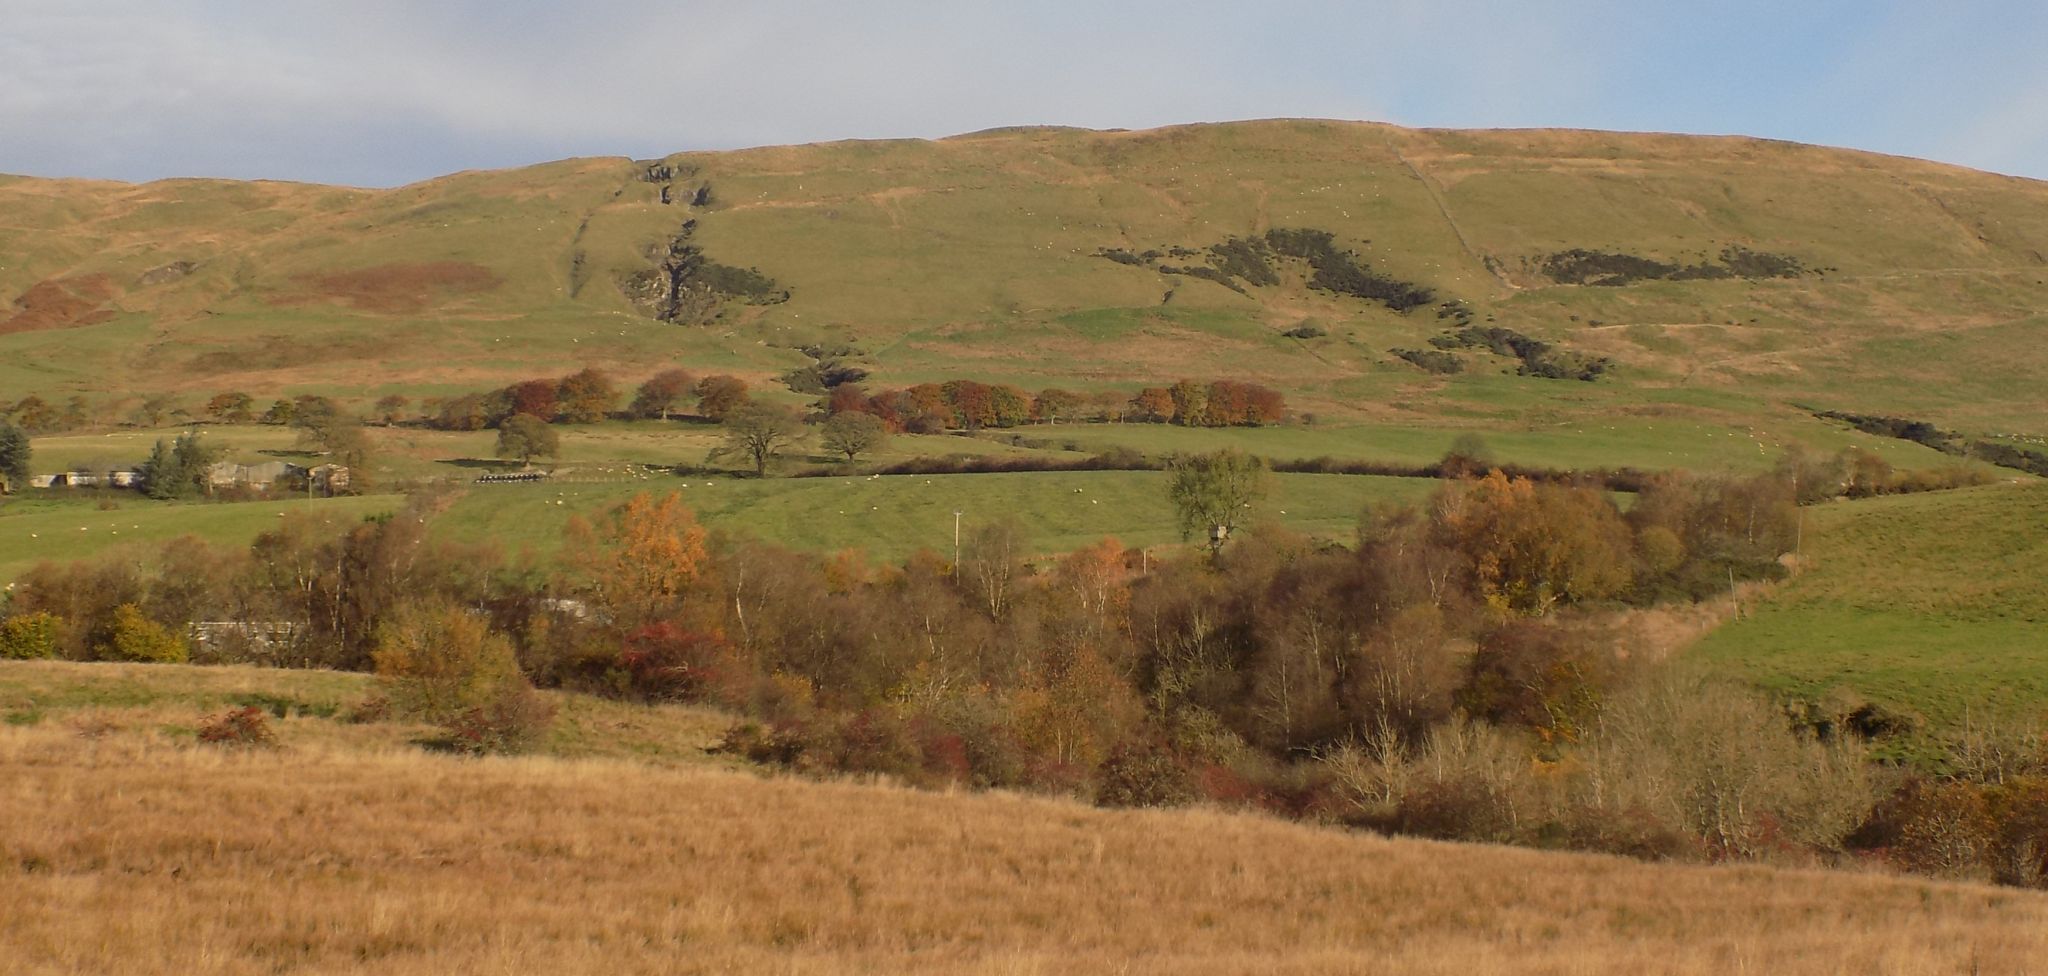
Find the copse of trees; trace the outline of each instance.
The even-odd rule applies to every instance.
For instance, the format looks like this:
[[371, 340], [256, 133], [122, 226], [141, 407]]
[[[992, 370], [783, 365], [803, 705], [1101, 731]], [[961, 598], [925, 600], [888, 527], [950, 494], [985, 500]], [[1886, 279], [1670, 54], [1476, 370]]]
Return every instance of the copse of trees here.
[[442, 430], [479, 430], [496, 427], [512, 416], [529, 415], [551, 423], [587, 424], [604, 421], [616, 404], [619, 392], [609, 375], [592, 367], [557, 379], [531, 379], [487, 393], [462, 395], [428, 402], [427, 425]]
[[1085, 420], [1172, 423], [1190, 426], [1258, 426], [1281, 422], [1286, 416], [1285, 399], [1278, 392], [1256, 384], [1224, 380], [1202, 383], [1184, 380], [1170, 388], [1148, 388], [1130, 396], [1109, 391], [1092, 396], [1050, 387], [1034, 396], [1012, 385], [952, 380], [869, 394], [854, 384], [837, 387], [821, 402], [821, 412], [828, 416], [852, 412], [869, 413], [883, 420], [892, 431], [916, 433], [1014, 427], [1032, 423], [1052, 424]]

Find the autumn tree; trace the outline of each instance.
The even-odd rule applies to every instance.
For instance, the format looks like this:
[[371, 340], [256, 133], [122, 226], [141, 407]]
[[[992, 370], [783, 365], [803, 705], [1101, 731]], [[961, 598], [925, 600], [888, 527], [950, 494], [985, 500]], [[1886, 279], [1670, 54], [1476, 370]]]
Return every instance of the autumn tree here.
[[800, 438], [803, 428], [802, 422], [790, 409], [776, 405], [750, 401], [732, 410], [724, 419], [725, 441], [710, 454], [713, 460], [732, 455], [752, 464], [757, 477], [765, 475], [767, 464]]
[[1497, 470], [1479, 480], [1445, 486], [1433, 508], [1439, 533], [1473, 561], [1478, 590], [1492, 606], [1539, 616], [1557, 604], [1605, 598], [1617, 594], [1632, 581], [1632, 540], [1627, 524], [1605, 494], [1595, 489], [1539, 484], [1525, 478], [1510, 478]]
[[639, 386], [629, 407], [631, 415], [642, 418], [657, 418], [665, 421], [691, 391], [696, 382], [694, 376], [682, 368], [670, 368], [657, 373]]
[[430, 421], [431, 425], [441, 430], [473, 431], [485, 429], [492, 422], [486, 396], [472, 393], [444, 400]]
[[536, 379], [521, 382], [505, 388], [501, 391], [504, 402], [504, 414], [496, 419], [502, 422], [503, 416], [524, 414], [551, 420], [559, 413], [560, 387], [556, 381]]
[[1008, 385], [997, 385], [989, 388], [991, 418], [991, 425], [1000, 428], [1014, 427], [1030, 422], [1032, 402], [1028, 394], [1016, 387]]
[[252, 416], [253, 399], [247, 393], [235, 392], [224, 392], [211, 397], [204, 408], [206, 414], [217, 422], [228, 423], [244, 423], [250, 420]]
[[1172, 405], [1171, 423], [1187, 426], [1201, 425], [1206, 415], [1208, 386], [1190, 380], [1180, 380], [1167, 389]]
[[284, 398], [279, 398], [270, 405], [260, 419], [265, 424], [278, 426], [287, 425], [292, 422], [295, 406], [292, 400]]
[[1183, 539], [1204, 531], [1212, 553], [1219, 551], [1229, 534], [1248, 521], [1252, 506], [1265, 495], [1265, 466], [1264, 461], [1234, 448], [1205, 454], [1179, 455], [1168, 461], [1169, 482], [1168, 494], [1176, 510]]
[[559, 451], [559, 437], [554, 428], [538, 417], [528, 414], [518, 414], [500, 423], [495, 449], [496, 457], [518, 459], [523, 467], [530, 467], [535, 457], [556, 457]]
[[975, 430], [996, 424], [996, 409], [992, 389], [986, 385], [970, 380], [953, 380], [940, 385], [947, 406], [952, 414], [953, 426], [968, 430]]
[[872, 413], [870, 395], [857, 383], [846, 383], [831, 388], [823, 400], [823, 413], [829, 417], [851, 412]]
[[1132, 419], [1142, 422], [1163, 422], [1168, 420], [1174, 415], [1175, 403], [1171, 390], [1160, 387], [1149, 387], [1141, 390], [1129, 400]]
[[490, 628], [488, 621], [453, 603], [402, 606], [380, 625], [372, 660], [391, 701], [402, 713], [437, 723], [446, 730], [454, 747], [470, 752], [521, 752], [537, 743], [552, 723], [555, 708], [533, 690], [518, 664], [510, 640]]
[[595, 423], [605, 420], [616, 401], [618, 394], [614, 383], [606, 373], [594, 368], [587, 367], [562, 379], [558, 384], [559, 420], [570, 423]]
[[720, 374], [703, 378], [697, 383], [694, 392], [698, 402], [698, 414], [714, 422], [724, 422], [729, 414], [741, 405], [749, 401], [748, 385], [742, 380], [730, 375]]
[[1032, 408], [1032, 417], [1041, 422], [1055, 425], [1063, 418], [1071, 419], [1084, 400], [1081, 395], [1067, 390], [1055, 388], [1042, 389], [1033, 399]]
[[121, 604], [115, 611], [95, 651], [97, 659], [109, 661], [153, 663], [182, 663], [187, 660], [187, 648], [184, 640], [149, 618], [135, 604]]
[[32, 448], [30, 438], [23, 430], [4, 420], [0, 420], [0, 489], [10, 493], [27, 485], [31, 475]]
[[412, 402], [408, 396], [394, 393], [380, 398], [375, 405], [375, 415], [384, 426], [394, 426], [404, 418], [406, 409]]
[[630, 631], [646, 623], [671, 615], [687, 590], [706, 570], [705, 531], [677, 492], [657, 499], [640, 492], [606, 512], [594, 525], [578, 516], [570, 522], [568, 544], [570, 564], [579, 572], [584, 591], [624, 630]]
[[882, 420], [866, 412], [848, 411], [832, 415], [822, 427], [822, 446], [836, 454], [843, 454], [850, 464], [858, 455], [879, 449], [888, 439], [888, 428]]

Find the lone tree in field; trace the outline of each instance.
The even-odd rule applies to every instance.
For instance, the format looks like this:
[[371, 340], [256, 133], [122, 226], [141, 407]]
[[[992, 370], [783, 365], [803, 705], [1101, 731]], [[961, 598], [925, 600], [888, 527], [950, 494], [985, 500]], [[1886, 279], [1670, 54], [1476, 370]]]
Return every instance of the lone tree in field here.
[[12, 492], [28, 484], [30, 477], [31, 444], [28, 435], [19, 428], [4, 420], [0, 420], [0, 492]]
[[724, 419], [725, 443], [711, 453], [713, 459], [729, 456], [736, 456], [751, 462], [757, 477], [764, 475], [768, 463], [799, 438], [802, 432], [802, 422], [790, 409], [770, 404], [749, 401], [733, 409]]
[[542, 419], [530, 414], [516, 414], [503, 422], [499, 427], [495, 453], [498, 458], [517, 458], [523, 467], [530, 466], [535, 457], [556, 457], [559, 450], [559, 438], [555, 429]]
[[1220, 550], [1227, 537], [1247, 520], [1253, 505], [1265, 495], [1265, 466], [1262, 460], [1233, 448], [1206, 454], [1181, 455], [1169, 460], [1169, 496], [1176, 510], [1183, 539], [1204, 531], [1212, 554]]
[[849, 411], [833, 415], [824, 425], [822, 433], [823, 447], [836, 454], [843, 454], [850, 464], [860, 454], [877, 450], [887, 441], [889, 434], [888, 427], [879, 417], [863, 412]]

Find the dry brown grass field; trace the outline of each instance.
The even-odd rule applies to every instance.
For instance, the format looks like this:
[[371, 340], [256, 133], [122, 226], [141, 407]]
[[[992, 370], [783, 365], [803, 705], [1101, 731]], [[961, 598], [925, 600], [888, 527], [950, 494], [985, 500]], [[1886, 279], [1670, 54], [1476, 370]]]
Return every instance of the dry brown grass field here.
[[705, 767], [659, 768], [618, 759], [454, 759], [407, 748], [288, 736], [278, 751], [223, 752], [144, 725], [108, 732], [87, 713], [0, 730], [0, 969], [10, 973], [1006, 973], [1671, 973], [2016, 974], [2048, 970], [2048, 896], [1840, 871], [1655, 865], [1613, 858], [1382, 838], [1219, 811], [1106, 812], [1066, 802], [1004, 794], [938, 794], [865, 783], [815, 783]]

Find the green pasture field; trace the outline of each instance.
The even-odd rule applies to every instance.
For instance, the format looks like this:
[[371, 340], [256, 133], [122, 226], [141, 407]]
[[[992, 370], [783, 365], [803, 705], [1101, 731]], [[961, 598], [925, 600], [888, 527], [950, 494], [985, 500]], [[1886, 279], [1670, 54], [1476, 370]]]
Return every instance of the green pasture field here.
[[[403, 498], [393, 495], [311, 499], [288, 497], [262, 501], [215, 503], [152, 502], [132, 492], [67, 492], [54, 490], [33, 492], [11, 498], [0, 509], [0, 581], [11, 580], [42, 560], [71, 561], [129, 548], [144, 552], [169, 539], [191, 535], [222, 545], [245, 545], [289, 512], [316, 511], [340, 526], [399, 507]], [[101, 499], [118, 507], [99, 509]]]
[[1120, 445], [1150, 454], [1209, 451], [1228, 446], [1275, 459], [1333, 458], [1424, 465], [1442, 458], [1460, 436], [1479, 435], [1497, 461], [1544, 467], [1587, 469], [1628, 467], [1745, 473], [1769, 468], [1792, 443], [1826, 454], [1851, 445], [1877, 453], [1900, 468], [1934, 468], [1962, 462], [1912, 442], [1872, 436], [1819, 421], [1781, 420], [1769, 427], [1680, 419], [1620, 417], [1526, 425], [1453, 427], [1428, 424], [1291, 425], [1265, 428], [1189, 428], [1158, 424], [1088, 424], [1036, 425], [990, 436], [1014, 434], [1032, 442], [1093, 452]]
[[1812, 699], [1839, 685], [1886, 705], [1922, 714], [1935, 727], [1955, 726], [1969, 716], [2048, 717], [2048, 516], [2048, 485], [2036, 482], [1835, 503], [1810, 510], [1805, 536], [1808, 569], [1773, 591], [1754, 611], [1711, 632], [1691, 653], [1776, 691]]
[[[529, 549], [543, 555], [557, 548], [570, 515], [594, 516], [640, 490], [660, 495], [676, 490], [707, 527], [733, 531], [795, 548], [818, 551], [858, 548], [877, 561], [894, 562], [922, 549], [951, 553], [956, 510], [965, 529], [1012, 517], [1023, 528], [1034, 552], [1055, 553], [1080, 548], [1110, 535], [1133, 547], [1181, 542], [1166, 492], [1166, 475], [1158, 472], [1034, 472], [964, 475], [806, 478], [802, 479], [654, 478], [618, 484], [521, 484], [476, 486], [437, 519], [435, 530], [455, 539], [499, 544], [510, 554]], [[1272, 491], [1258, 513], [1296, 531], [1327, 537], [1346, 537], [1370, 503], [1419, 501], [1437, 486], [1432, 480], [1325, 475], [1285, 474], [1272, 476]]]

